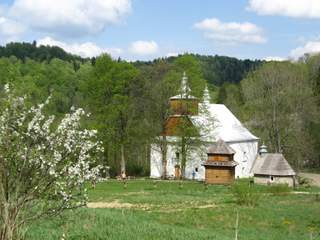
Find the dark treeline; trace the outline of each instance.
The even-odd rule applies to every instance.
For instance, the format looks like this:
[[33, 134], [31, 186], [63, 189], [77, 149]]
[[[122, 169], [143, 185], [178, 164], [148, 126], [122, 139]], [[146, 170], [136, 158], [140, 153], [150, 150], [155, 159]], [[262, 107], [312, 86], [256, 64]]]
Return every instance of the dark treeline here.
[[19, 95], [27, 95], [31, 104], [44, 102], [50, 94], [51, 99], [46, 112], [59, 117], [70, 111], [71, 107], [81, 107], [92, 114], [83, 122], [87, 127], [98, 129], [100, 139], [104, 145], [105, 151], [102, 163], [111, 167], [110, 173], [117, 176], [124, 167], [129, 175], [149, 175], [150, 144], [163, 130], [164, 122], [168, 116], [168, 98], [177, 94], [182, 74], [186, 70], [193, 94], [201, 99], [205, 85], [207, 82], [213, 102], [226, 104], [242, 122], [268, 145], [270, 151], [283, 152], [296, 169], [307, 167], [320, 167], [320, 126], [319, 122], [320, 90], [320, 56], [308, 57], [298, 63], [284, 62], [271, 62], [244, 60], [219, 56], [205, 56], [188, 54], [146, 62], [129, 63], [120, 59], [114, 60], [105, 54], [95, 59], [86, 59], [66, 53], [62, 48], [42, 46], [37, 47], [35, 43], [12, 43], [0, 48], [0, 88], [9, 83]]
[[[250, 71], [255, 69], [261, 65], [264, 62], [260, 60], [238, 60], [240, 59], [224, 56], [207, 56], [196, 54], [190, 54], [199, 62], [205, 79], [212, 85], [220, 86], [226, 83], [239, 83], [246, 75]], [[48, 62], [55, 58], [70, 62], [75, 64], [80, 62], [82, 63], [90, 61], [93, 65], [95, 62], [95, 58], [89, 59], [90, 58], [85, 58], [65, 52], [62, 48], [55, 46], [37, 46], [36, 40], [32, 43], [22, 42], [15, 42], [9, 43], [5, 46], [0, 46], [0, 57], [7, 57], [14, 56], [23, 61], [28, 58], [40, 62], [46, 61]], [[139, 67], [151, 65], [155, 64], [159, 59], [152, 61], [138, 61], [133, 63], [135, 67], [139, 68]], [[160, 59], [164, 61], [172, 65], [179, 56], [175, 57], [171, 57]]]
[[70, 62], [74, 65], [75, 70], [79, 69], [79, 64], [91, 60], [87, 58], [82, 58], [82, 57], [65, 52], [62, 48], [55, 46], [37, 46], [36, 40], [32, 43], [22, 42], [23, 43], [17, 42], [12, 42], [5, 45], [7, 46], [0, 46], [0, 57], [7, 57], [14, 56], [23, 62], [27, 59], [31, 59], [37, 61], [43, 62], [44, 61], [48, 62], [55, 58]]
[[[250, 60], [248, 59], [244, 60], [240, 60], [236, 58], [214, 55], [216, 56], [208, 56], [196, 54], [189, 54], [192, 56], [199, 62], [204, 76], [208, 83], [216, 86], [220, 86], [226, 83], [239, 83], [245, 77], [247, 73], [255, 69], [260, 66], [265, 61], [257, 60]], [[145, 65], [151, 65], [156, 63], [160, 59], [155, 59], [157, 60], [144, 62], [142, 61], [138, 61], [133, 64], [137, 67]], [[173, 63], [179, 56], [177, 57], [169, 57], [161, 60], [169, 63]]]

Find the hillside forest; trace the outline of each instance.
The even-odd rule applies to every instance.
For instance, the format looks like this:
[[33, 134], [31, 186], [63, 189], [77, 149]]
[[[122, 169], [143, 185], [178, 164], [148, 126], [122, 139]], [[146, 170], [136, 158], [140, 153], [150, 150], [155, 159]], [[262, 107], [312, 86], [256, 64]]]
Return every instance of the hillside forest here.
[[51, 95], [50, 104], [45, 108], [46, 114], [53, 114], [60, 118], [72, 108], [82, 108], [89, 114], [82, 122], [88, 129], [97, 129], [105, 150], [100, 164], [110, 167], [110, 175], [115, 176], [120, 173], [120, 165], [125, 163], [127, 174], [136, 176], [149, 175], [150, 145], [162, 131], [163, 125], [169, 114], [168, 99], [177, 94], [183, 72], [186, 72], [193, 95], [201, 99], [206, 85], [209, 89], [212, 102], [225, 104], [242, 122], [250, 130], [266, 144], [270, 152], [282, 152], [297, 171], [306, 168], [320, 168], [320, 124], [319, 120], [320, 94], [320, 55], [305, 56], [298, 61], [268, 62], [260, 60], [243, 60], [222, 56], [207, 56], [191, 54], [185, 54], [173, 57], [144, 61], [128, 62], [121, 59], [113, 59], [107, 54], [94, 58], [83, 58], [67, 53], [59, 47], [39, 46], [34, 43], [10, 43], [0, 48], [0, 88], [2, 92], [6, 84], [10, 85], [18, 96], [26, 95], [30, 105], [42, 103]]

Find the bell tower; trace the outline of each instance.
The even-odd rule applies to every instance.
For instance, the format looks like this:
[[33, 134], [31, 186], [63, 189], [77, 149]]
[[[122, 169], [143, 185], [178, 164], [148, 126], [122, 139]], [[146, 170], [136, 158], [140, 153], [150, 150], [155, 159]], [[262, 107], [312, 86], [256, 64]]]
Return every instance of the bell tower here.
[[191, 90], [188, 85], [188, 79], [185, 72], [184, 71], [179, 92], [179, 94], [170, 98], [170, 109], [172, 113], [172, 115], [198, 115], [198, 107], [199, 99], [195, 97], [190, 94]]
[[187, 124], [193, 125], [188, 116], [193, 116], [198, 115], [199, 110], [198, 108], [199, 100], [195, 97], [190, 94], [191, 90], [188, 85], [188, 79], [184, 71], [181, 83], [181, 85], [179, 90], [179, 94], [170, 98], [169, 102], [171, 114], [166, 122], [165, 131], [162, 135], [171, 136], [175, 136], [179, 135], [179, 126]]

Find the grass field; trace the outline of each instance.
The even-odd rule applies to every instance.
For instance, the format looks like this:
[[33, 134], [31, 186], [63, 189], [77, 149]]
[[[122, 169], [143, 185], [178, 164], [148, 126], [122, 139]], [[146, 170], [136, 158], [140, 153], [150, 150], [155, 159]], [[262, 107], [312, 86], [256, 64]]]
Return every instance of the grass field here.
[[[253, 187], [258, 196], [256, 201], [257, 205], [251, 207], [237, 204], [233, 188], [229, 186], [210, 186], [206, 187], [201, 183], [189, 181], [180, 182], [168, 181], [136, 180], [129, 181], [125, 189], [124, 183], [115, 180], [99, 183], [96, 188], [89, 191], [90, 208], [84, 208], [67, 212], [57, 218], [34, 223], [26, 233], [27, 239], [39, 240], [44, 239], [61, 239], [63, 232], [66, 239], [127, 239], [132, 240], [139, 239], [216, 239], [223, 240], [235, 239], [235, 226], [237, 211], [239, 215], [238, 239], [248, 240], [267, 239], [288, 239], [292, 240], [313, 239], [320, 239], [315, 237], [320, 231], [320, 197], [316, 194], [317, 188], [295, 190], [301, 192], [310, 192], [310, 194], [295, 194], [291, 192], [287, 193], [287, 189], [264, 186], [257, 186]], [[248, 184], [244, 180], [241, 184]]]

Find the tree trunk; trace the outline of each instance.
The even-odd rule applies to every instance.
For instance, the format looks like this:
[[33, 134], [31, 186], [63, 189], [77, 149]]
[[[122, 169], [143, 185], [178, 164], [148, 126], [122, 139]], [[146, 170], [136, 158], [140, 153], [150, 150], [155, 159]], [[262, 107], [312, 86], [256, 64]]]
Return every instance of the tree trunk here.
[[13, 228], [9, 223], [8, 226], [6, 222], [3, 227], [3, 229], [1, 233], [1, 237], [0, 240], [11, 240], [15, 239], [14, 236], [14, 232]]
[[3, 226], [1, 226], [0, 236], [0, 240], [13, 240], [14, 238], [14, 234], [15, 224], [14, 226], [15, 220], [10, 218], [14, 217], [10, 214], [9, 204], [8, 203], [4, 203], [3, 210], [2, 215], [3, 213]]
[[2, 226], [0, 226], [0, 240], [12, 240], [14, 239], [15, 219], [11, 219], [16, 217], [13, 213], [10, 213], [9, 194], [8, 174], [4, 171], [3, 160], [1, 156], [0, 157], [0, 210], [2, 221]]
[[125, 145], [121, 144], [121, 150], [120, 148], [121, 154], [121, 161], [120, 165], [121, 169], [121, 174], [126, 174], [126, 164], [125, 159], [124, 146]]
[[145, 159], [144, 164], [145, 168], [147, 166], [149, 166], [150, 162], [150, 145], [149, 141], [146, 145], [145, 143]]
[[162, 178], [165, 179], [167, 178], [167, 141], [166, 136], [163, 136], [161, 146], [162, 162]]
[[185, 170], [187, 157], [186, 154], [187, 156], [186, 149], [186, 142], [185, 137], [182, 137], [181, 142], [181, 177], [184, 178], [185, 178]]

